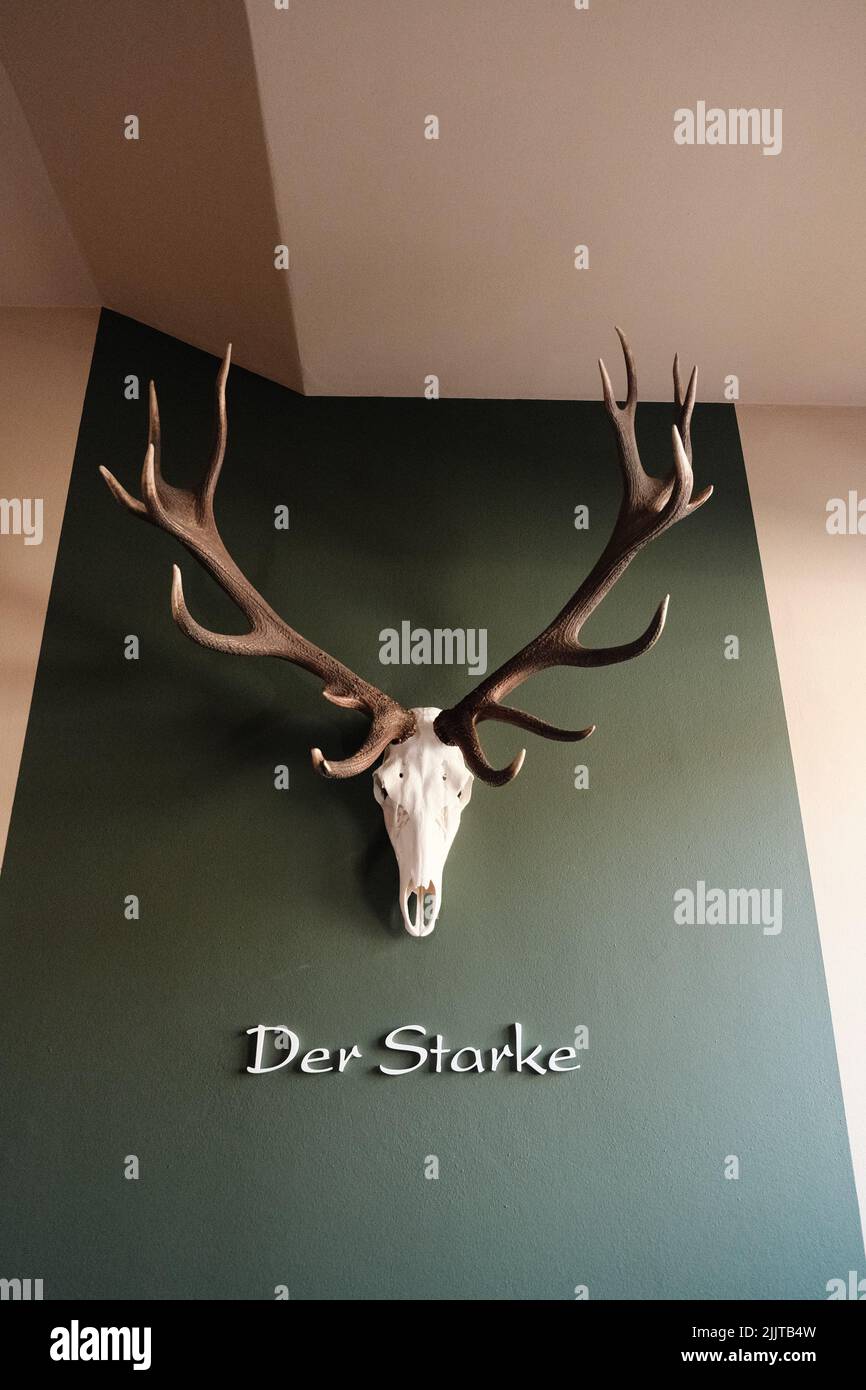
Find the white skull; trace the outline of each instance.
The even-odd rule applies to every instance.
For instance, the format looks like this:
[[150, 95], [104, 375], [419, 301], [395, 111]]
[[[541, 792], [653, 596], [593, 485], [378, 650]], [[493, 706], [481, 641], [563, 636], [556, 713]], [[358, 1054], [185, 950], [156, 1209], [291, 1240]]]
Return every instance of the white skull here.
[[[401, 743], [391, 744], [373, 775], [375, 799], [382, 807], [386, 828], [398, 861], [400, 880], [400, 906], [406, 930], [417, 938], [432, 933], [441, 907], [445, 862], [459, 825], [462, 812], [470, 800], [473, 779], [458, 748], [443, 744], [432, 728], [440, 709], [427, 707], [412, 710], [416, 718], [416, 731]], [[414, 919], [409, 912], [409, 898], [416, 895]]]

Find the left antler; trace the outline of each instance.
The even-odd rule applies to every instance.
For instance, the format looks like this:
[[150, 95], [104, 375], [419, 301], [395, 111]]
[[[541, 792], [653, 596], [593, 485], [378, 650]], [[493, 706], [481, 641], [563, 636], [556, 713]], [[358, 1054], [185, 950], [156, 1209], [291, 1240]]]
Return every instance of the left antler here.
[[319, 749], [312, 749], [313, 766], [326, 777], [349, 777], [369, 769], [389, 743], [402, 741], [415, 731], [415, 715], [294, 630], [270, 606], [233, 561], [222, 540], [214, 518], [214, 496], [225, 453], [227, 434], [225, 391], [231, 353], [230, 345], [218, 374], [216, 392], [217, 416], [216, 441], [204, 480], [197, 491], [178, 488], [164, 481], [160, 467], [160, 421], [154, 384], [150, 384], [148, 443], [141, 477], [142, 501], [132, 496], [104, 466], [99, 469], [115, 499], [133, 513], [178, 539], [234, 601], [249, 622], [249, 632], [236, 635], [218, 634], [203, 627], [191, 616], [184, 599], [179, 566], [174, 565], [170, 607], [177, 624], [187, 637], [208, 648], [233, 654], [280, 657], [307, 670], [323, 681], [323, 696], [339, 706], [366, 711], [371, 720], [370, 730], [357, 753], [341, 761], [327, 761]]
[[624, 406], [617, 406], [605, 364], [599, 360], [606, 409], [614, 429], [623, 481], [623, 499], [610, 539], [589, 575], [547, 628], [483, 681], [457, 705], [438, 714], [434, 729], [442, 742], [459, 747], [470, 770], [483, 781], [496, 786], [504, 785], [519, 773], [526, 751], [522, 750], [507, 767], [497, 770], [489, 763], [481, 747], [476, 725], [486, 719], [509, 723], [547, 738], [573, 742], [590, 736], [595, 726], [579, 730], [560, 729], [529, 713], [500, 704], [501, 700], [531, 675], [554, 666], [598, 667], [629, 660], [648, 650], [660, 636], [665, 622], [669, 596], [662, 601], [645, 632], [632, 642], [608, 648], [584, 648], [579, 639], [582, 627], [640, 550], [676, 522], [695, 511], [712, 495], [711, 486], [692, 499], [690, 422], [696, 394], [697, 368], [693, 369], [684, 398], [676, 355], [673, 370], [677, 419], [672, 430], [674, 464], [670, 476], [663, 480], [647, 475], [640, 462], [634, 426], [637, 397], [637, 383], [633, 355], [623, 332], [617, 328], [625, 360], [628, 392]]

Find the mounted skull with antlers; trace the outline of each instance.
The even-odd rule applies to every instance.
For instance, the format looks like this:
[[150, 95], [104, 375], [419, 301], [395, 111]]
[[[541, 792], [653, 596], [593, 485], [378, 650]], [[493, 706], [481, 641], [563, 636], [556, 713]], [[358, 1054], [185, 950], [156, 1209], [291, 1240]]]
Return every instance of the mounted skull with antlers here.
[[647, 651], [661, 636], [669, 600], [663, 599], [643, 635], [626, 644], [598, 649], [584, 647], [579, 640], [582, 627], [642, 547], [708, 500], [711, 486], [692, 499], [690, 426], [696, 391], [697, 367], [683, 395], [677, 356], [673, 368], [676, 420], [672, 428], [673, 468], [666, 480], [650, 476], [642, 469], [635, 436], [637, 389], [634, 359], [623, 332], [617, 328], [625, 360], [628, 393], [623, 407], [616, 403], [607, 369], [599, 360], [606, 410], [614, 429], [623, 481], [623, 498], [611, 536], [589, 575], [549, 625], [452, 708], [405, 708], [306, 639], [277, 615], [237, 567], [222, 542], [213, 513], [214, 494], [225, 454], [227, 431], [225, 391], [230, 359], [229, 347], [216, 379], [217, 423], [215, 446], [204, 481], [197, 492], [171, 486], [160, 471], [160, 424], [155, 388], [150, 384], [148, 441], [141, 479], [142, 501], [130, 495], [104, 466], [100, 470], [112, 494], [125, 508], [176, 537], [238, 605], [251, 627], [246, 634], [230, 636], [206, 630], [191, 615], [185, 604], [179, 567], [174, 566], [170, 606], [176, 623], [187, 636], [209, 649], [235, 654], [279, 657], [309, 670], [323, 682], [323, 696], [337, 705], [366, 712], [371, 722], [366, 738], [355, 755], [338, 761], [326, 759], [318, 748], [311, 750], [314, 767], [327, 778], [347, 778], [368, 770], [385, 754], [374, 774], [374, 788], [399, 865], [401, 911], [407, 931], [418, 938], [432, 933], [441, 907], [444, 865], [476, 777], [495, 787], [513, 780], [524, 762], [524, 749], [504, 769], [493, 768], [482, 750], [476, 726], [484, 720], [497, 720], [556, 741], [578, 741], [591, 735], [595, 725], [575, 731], [559, 728], [532, 714], [500, 703], [509, 693], [533, 674], [555, 666], [596, 667], [627, 661]]

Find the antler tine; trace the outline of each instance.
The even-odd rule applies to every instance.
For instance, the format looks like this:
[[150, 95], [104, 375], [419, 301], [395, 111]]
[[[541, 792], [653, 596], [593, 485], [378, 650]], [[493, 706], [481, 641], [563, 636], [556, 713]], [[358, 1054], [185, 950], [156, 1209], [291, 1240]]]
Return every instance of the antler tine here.
[[185, 601], [180, 567], [176, 563], [172, 567], [171, 610], [175, 622], [184, 635], [207, 649], [238, 655], [269, 655], [268, 650], [262, 640], [262, 633], [256, 623], [249, 633], [231, 635], [217, 633], [204, 627], [191, 615]]
[[105, 466], [100, 465], [99, 470], [110, 491], [117, 501], [134, 515], [138, 515], [144, 519], [148, 519], [147, 509], [143, 503], [128, 492]]
[[440, 724], [442, 717], [441, 713], [434, 722], [434, 730], [443, 742], [458, 746], [469, 770], [481, 780], [492, 786], [503, 786], [513, 780], [521, 770], [527, 750], [521, 749], [506, 767], [497, 770], [488, 760], [481, 746], [476, 727], [476, 719], [484, 716], [463, 715], [455, 711], [456, 718], [453, 725], [447, 725], [451, 733], [446, 737]]
[[[151, 379], [148, 394], [148, 429], [147, 446], [142, 466], [141, 489], [145, 500], [151, 495], [159, 508], [158, 484], [162, 482], [160, 467], [160, 419], [155, 384]], [[105, 466], [100, 465], [99, 471], [116, 500], [134, 514], [158, 524], [155, 520], [147, 501], [141, 501], [130, 494]]]
[[[684, 398], [680, 379], [678, 354], [675, 354], [673, 366], [674, 394], [675, 405], [679, 412], [677, 427], [684, 451], [690, 465], [692, 461], [691, 428], [691, 420], [696, 397], [698, 370], [697, 365], [693, 366]], [[709, 499], [713, 492], [713, 486], [709, 485], [687, 503], [684, 514], [690, 514], [697, 510]]]
[[562, 663], [587, 668], [619, 664], [642, 655], [653, 647], [663, 632], [669, 607], [670, 595], [666, 595], [657, 607], [649, 624], [640, 636], [626, 643], [600, 648], [588, 648], [583, 646], [576, 636], [572, 637], [568, 662]]
[[696, 396], [696, 390], [698, 369], [696, 365], [692, 369], [684, 400], [680, 379], [678, 354], [675, 354], [673, 365], [674, 395], [675, 406], [679, 411], [678, 428], [685, 452], [690, 462], [692, 458], [690, 431], [691, 418]]
[[555, 741], [571, 742], [583, 740], [591, 735], [597, 726], [592, 725], [579, 730], [564, 729], [521, 709], [499, 705], [492, 705], [488, 712], [488, 719], [513, 725]]
[[180, 568], [173, 565], [171, 608], [176, 624], [185, 635], [206, 648], [236, 655], [264, 655], [282, 658], [315, 674], [323, 683], [323, 695], [337, 705], [366, 711], [372, 723], [361, 749], [350, 758], [328, 762], [318, 749], [312, 750], [314, 767], [329, 777], [349, 777], [371, 766], [389, 742], [402, 741], [414, 731], [416, 716], [294, 630], [272, 609], [239, 568], [224, 545], [214, 518], [213, 501], [225, 454], [227, 435], [226, 386], [231, 350], [230, 344], [217, 374], [215, 441], [205, 476], [198, 490], [181, 489], [165, 482], [160, 467], [160, 420], [155, 386], [149, 385], [148, 442], [142, 467], [142, 501], [131, 496], [104, 466], [99, 469], [114, 497], [130, 511], [178, 539], [235, 602], [249, 623], [248, 633], [225, 635], [206, 629], [193, 618], [185, 602]]
[[617, 327], [626, 367], [627, 393], [623, 406], [617, 405], [607, 368], [599, 359], [605, 408], [614, 429], [623, 480], [623, 498], [611, 536], [589, 574], [551, 623], [535, 638], [479, 684], [466, 698], [437, 717], [434, 728], [443, 742], [459, 746], [472, 772], [492, 785], [503, 785], [519, 771], [523, 754], [502, 770], [492, 768], [482, 751], [475, 726], [485, 718], [507, 722], [549, 738], [574, 741], [591, 735], [594, 725], [579, 731], [561, 730], [529, 714], [501, 705], [501, 700], [535, 672], [557, 666], [593, 667], [628, 661], [650, 649], [662, 634], [670, 596], [661, 601], [643, 635], [629, 642], [605, 648], [587, 648], [580, 642], [580, 630], [637, 554], [649, 542], [704, 503], [712, 493], [711, 486], [692, 499], [690, 423], [696, 395], [697, 367], [692, 372], [683, 396], [677, 356], [674, 360], [674, 399], [678, 417], [672, 428], [673, 467], [666, 480], [647, 474], [641, 465], [634, 428], [637, 400], [637, 379], [633, 354], [623, 331]]
[[[170, 495], [181, 491], [166, 484], [161, 471], [161, 435], [158, 399], [155, 383], [151, 379], [149, 386], [148, 445], [143, 463], [141, 485], [146, 509], [154, 523], [178, 535], [172, 527]], [[199, 489], [191, 494], [196, 520], [200, 526], [205, 526], [213, 517], [213, 501], [224, 458], [227, 439], [226, 383], [231, 361], [231, 344], [229, 343], [217, 374], [215, 394], [215, 439], [208, 467]], [[163, 501], [162, 492], [168, 493], [169, 503]]]
[[332, 779], [352, 777], [368, 769], [391, 742], [398, 741], [406, 735], [400, 732], [400, 725], [388, 711], [374, 718], [364, 742], [355, 754], [348, 758], [340, 760], [326, 759], [320, 748], [312, 748], [311, 755], [313, 766], [322, 776]]
[[[460, 716], [449, 728], [450, 737], [445, 741], [459, 746], [469, 770], [490, 785], [498, 786], [505, 785], [517, 776], [524, 762], [526, 750], [522, 749], [505, 768], [495, 769], [484, 754], [478, 737], [476, 725], [483, 718], [512, 725], [555, 741], [574, 742], [588, 738], [595, 730], [595, 724], [579, 730], [560, 728], [526, 711], [489, 702], [475, 715]], [[437, 721], [437, 733], [442, 734]]]
[[616, 325], [615, 330], [619, 338], [622, 348], [626, 367], [627, 381], [627, 396], [625, 408], [634, 414], [637, 402], [637, 380], [635, 360], [624, 331]]
[[157, 394], [154, 381], [150, 379], [149, 384], [148, 399], [149, 403], [148, 410], [148, 446], [152, 445], [154, 450], [156, 472], [160, 474], [161, 436], [160, 420]]
[[636, 367], [632, 351], [624, 332], [617, 326], [615, 330], [620, 340], [626, 368], [627, 394], [622, 408], [617, 404], [609, 375], [602, 359], [598, 359], [602, 379], [605, 404], [610, 414], [623, 415], [634, 415], [637, 402], [637, 384]]
[[645, 475], [640, 460], [635, 434], [635, 420], [637, 401], [637, 379], [634, 358], [626, 336], [620, 328], [615, 328], [620, 341], [626, 369], [627, 393], [623, 407], [617, 404], [608, 372], [602, 359], [597, 359], [602, 380], [605, 407], [614, 429], [617, 439], [619, 457], [624, 483], [624, 505], [634, 506], [643, 495]]
[[219, 370], [216, 383], [216, 415], [215, 438], [211, 458], [202, 488], [202, 505], [212, 513], [214, 496], [224, 460], [227, 438], [226, 384], [231, 361], [232, 344], [229, 343]]

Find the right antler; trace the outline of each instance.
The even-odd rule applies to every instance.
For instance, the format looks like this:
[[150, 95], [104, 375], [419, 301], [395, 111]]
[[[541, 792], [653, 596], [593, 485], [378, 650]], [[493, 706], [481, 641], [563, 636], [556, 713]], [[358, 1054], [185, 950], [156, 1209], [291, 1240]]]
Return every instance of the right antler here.
[[482, 751], [476, 725], [483, 720], [500, 720], [553, 740], [576, 741], [591, 735], [595, 726], [579, 730], [560, 729], [532, 714], [501, 704], [501, 700], [535, 673], [558, 666], [602, 666], [628, 660], [648, 650], [662, 633], [669, 601], [665, 597], [642, 636], [630, 642], [604, 649], [586, 648], [580, 641], [581, 629], [639, 551], [669, 527], [701, 506], [712, 495], [712, 486], [692, 497], [690, 425], [696, 390], [697, 368], [693, 369], [684, 398], [682, 391], [678, 357], [674, 357], [674, 390], [677, 419], [672, 429], [673, 469], [665, 480], [646, 474], [641, 464], [635, 434], [637, 383], [633, 354], [621, 329], [617, 328], [627, 372], [627, 397], [623, 407], [617, 406], [607, 369], [599, 360], [606, 409], [614, 429], [623, 483], [622, 503], [610, 538], [587, 578], [546, 628], [486, 678], [457, 705], [438, 714], [433, 728], [444, 743], [459, 747], [470, 770], [483, 781], [496, 786], [507, 784], [521, 770], [525, 749], [506, 768], [494, 769]]
[[371, 718], [371, 727], [361, 747], [352, 757], [337, 761], [326, 760], [318, 748], [312, 750], [313, 764], [324, 776], [346, 778], [368, 770], [389, 743], [402, 741], [414, 732], [415, 716], [375, 686], [369, 684], [322, 649], [309, 642], [276, 614], [235, 564], [222, 541], [214, 518], [213, 499], [225, 452], [227, 432], [225, 389], [231, 354], [230, 344], [218, 373], [216, 389], [217, 419], [215, 444], [204, 481], [197, 493], [165, 483], [160, 470], [160, 425], [155, 386], [150, 382], [148, 443], [141, 478], [142, 502], [129, 494], [104, 466], [99, 469], [114, 497], [131, 512], [178, 538], [237, 604], [250, 624], [250, 631], [240, 635], [222, 635], [206, 629], [193, 618], [185, 604], [179, 567], [174, 565], [170, 607], [176, 622], [186, 635], [206, 648], [241, 655], [264, 655], [282, 658], [313, 673], [322, 680], [325, 699], [345, 708], [364, 710]]

